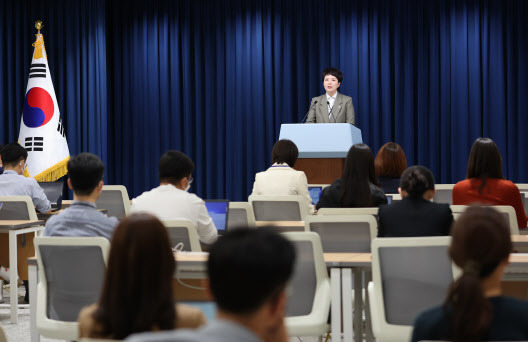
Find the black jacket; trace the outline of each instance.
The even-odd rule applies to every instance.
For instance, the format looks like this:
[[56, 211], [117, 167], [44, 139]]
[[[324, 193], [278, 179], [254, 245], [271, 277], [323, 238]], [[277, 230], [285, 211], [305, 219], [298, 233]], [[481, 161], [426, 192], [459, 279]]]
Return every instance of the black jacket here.
[[380, 184], [382, 189], [385, 193], [386, 194], [398, 194], [398, 189], [400, 186], [400, 178], [379, 177], [378, 180]]
[[449, 235], [453, 217], [452, 212], [448, 204], [433, 203], [422, 198], [414, 198], [406, 197], [399, 201], [395, 201], [390, 205], [380, 205], [378, 217], [379, 221], [378, 228], [378, 237], [409, 237], [432, 236], [445, 236]]
[[[317, 209], [324, 208], [340, 208], [342, 207], [339, 200], [342, 181], [340, 177], [339, 179], [335, 180], [332, 184], [324, 189], [322, 193], [319, 201], [316, 206]], [[372, 205], [368, 207], [378, 207], [382, 204], [387, 204], [387, 199], [382, 189], [370, 183]]]

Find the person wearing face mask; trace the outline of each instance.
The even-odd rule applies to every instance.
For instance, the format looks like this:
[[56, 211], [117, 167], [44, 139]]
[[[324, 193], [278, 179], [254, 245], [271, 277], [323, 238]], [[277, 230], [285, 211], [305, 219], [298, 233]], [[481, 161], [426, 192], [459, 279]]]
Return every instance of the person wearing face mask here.
[[217, 230], [206, 208], [205, 203], [202, 199], [195, 195], [188, 192], [193, 179], [191, 175], [194, 165], [191, 159], [183, 153], [178, 151], [170, 150], [161, 157], [159, 164], [159, 172], [160, 186], [145, 192], [136, 198], [132, 200], [131, 212], [147, 212], [153, 214], [162, 221], [173, 220], [189, 220], [193, 222], [196, 227], [201, 242], [207, 244], [211, 244], [217, 240], [218, 234]]
[[[2, 148], [0, 152], [1, 159], [3, 163], [4, 171], [0, 176], [0, 196], [29, 196], [38, 212], [43, 213], [47, 213], [51, 212], [51, 205], [44, 192], [35, 179], [23, 176], [24, 171], [26, 168], [28, 154], [24, 147], [16, 143], [10, 143]], [[33, 242], [34, 234], [24, 234], [17, 237], [17, 246], [18, 274], [21, 280], [23, 280], [26, 290], [25, 302], [29, 302], [28, 293], [28, 273], [27, 258], [35, 255]], [[9, 264], [9, 243], [7, 234], [0, 234], [0, 274], [7, 281], [8, 273], [6, 268]]]
[[323, 85], [327, 93], [312, 99], [306, 122], [309, 123], [346, 123], [355, 124], [355, 113], [352, 98], [341, 94], [337, 91], [340, 86], [343, 79], [343, 75], [341, 71], [335, 68], [327, 68], [322, 73]]

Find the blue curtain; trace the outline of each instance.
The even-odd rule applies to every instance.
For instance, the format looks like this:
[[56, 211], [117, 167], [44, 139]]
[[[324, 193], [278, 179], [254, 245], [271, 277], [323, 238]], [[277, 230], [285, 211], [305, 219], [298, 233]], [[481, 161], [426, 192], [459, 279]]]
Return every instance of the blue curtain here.
[[0, 140], [13, 140], [17, 136], [36, 16], [48, 23], [44, 32], [60, 108], [68, 129], [68, 137], [72, 153], [89, 150], [107, 157], [108, 182], [125, 185], [133, 197], [157, 185], [157, 161], [167, 149], [183, 150], [196, 162], [193, 189], [201, 197], [245, 200], [250, 192], [255, 173], [269, 166], [271, 147], [277, 139], [281, 123], [300, 122], [308, 108], [310, 98], [323, 93], [320, 72], [328, 66], [340, 67], [345, 77], [340, 92], [353, 97], [357, 126], [362, 129], [364, 141], [375, 151], [386, 142], [395, 141], [403, 146], [410, 164], [422, 164], [431, 168], [438, 182], [451, 183], [465, 178], [467, 159], [472, 142], [479, 136], [489, 136], [497, 142], [503, 156], [505, 176], [516, 182], [527, 182], [528, 151], [524, 146], [524, 132], [528, 132], [528, 21], [528, 2], [521, 0], [456, 0], [434, 1], [408, 0], [334, 0], [244, 1], [240, 0], [148, 1], [101, 0], [97, 1], [41, 1], [30, 9], [15, 2], [2, 3], [0, 31], [0, 120], [5, 124], [0, 131]]

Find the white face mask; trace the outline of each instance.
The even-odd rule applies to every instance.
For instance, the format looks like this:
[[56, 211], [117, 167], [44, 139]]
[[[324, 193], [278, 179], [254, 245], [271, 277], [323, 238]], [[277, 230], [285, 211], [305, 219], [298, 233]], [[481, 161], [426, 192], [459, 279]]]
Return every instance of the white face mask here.
[[191, 186], [192, 180], [193, 182], [192, 176], [190, 180], [188, 178], [187, 180], [188, 184], [185, 189], [184, 191], [188, 192]]

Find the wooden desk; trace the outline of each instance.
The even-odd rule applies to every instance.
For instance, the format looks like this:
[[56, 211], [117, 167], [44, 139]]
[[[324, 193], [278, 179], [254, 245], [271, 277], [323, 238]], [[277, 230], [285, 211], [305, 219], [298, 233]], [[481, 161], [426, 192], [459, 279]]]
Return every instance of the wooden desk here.
[[17, 281], [13, 281], [17, 278], [18, 262], [17, 258], [18, 254], [17, 241], [17, 236], [22, 234], [31, 233], [36, 234], [44, 229], [43, 224], [44, 222], [40, 220], [0, 220], [0, 233], [4, 233], [9, 235], [9, 274], [11, 281], [9, 286], [10, 294], [10, 313], [11, 323], [18, 323], [18, 312]]
[[297, 232], [301, 232], [305, 230], [305, 225], [304, 221], [256, 221], [256, 225], [258, 228], [270, 226], [271, 227], [277, 227], [278, 232], [290, 232], [288, 231]]

